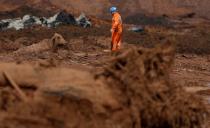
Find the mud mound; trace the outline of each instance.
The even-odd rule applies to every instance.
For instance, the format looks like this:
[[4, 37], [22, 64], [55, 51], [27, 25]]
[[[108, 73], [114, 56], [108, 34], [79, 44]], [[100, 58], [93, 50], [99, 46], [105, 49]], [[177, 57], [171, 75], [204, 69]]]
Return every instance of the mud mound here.
[[[198, 97], [188, 93], [183, 89], [170, 83], [168, 73], [173, 62], [174, 48], [171, 44], [166, 44], [153, 49], [135, 48], [120, 52], [111, 61], [101, 72], [96, 74], [85, 70], [47, 67], [34, 67], [27, 65], [0, 63], [0, 127], [19, 128], [23, 127], [58, 128], [56, 127], [70, 128], [74, 127], [79, 128], [108, 128], [112, 127], [131, 128], [178, 128], [190, 128], [194, 127], [201, 128], [205, 122], [207, 114], [206, 108]], [[26, 95], [28, 100], [24, 101], [18, 90], [8, 85], [12, 85], [11, 79], [19, 85], [20, 90]], [[10, 75], [10, 80], [5, 72]]]
[[113, 60], [111, 65], [104, 70], [103, 75], [108, 83], [115, 91], [115, 93], [123, 105], [123, 109], [128, 108], [132, 111], [131, 117], [133, 118], [133, 127], [136, 128], [142, 127], [143, 128], [165, 128], [163, 127], [172, 128], [183, 127], [187, 128], [194, 127], [199, 127], [201, 128], [205, 119], [205, 113], [206, 109], [199, 100], [199, 98], [185, 92], [183, 88], [171, 84], [168, 76], [168, 72], [173, 61], [174, 48], [169, 45], [164, 45], [158, 48], [152, 50], [154, 51], [142, 49], [134, 49], [126, 52], [119, 55]]

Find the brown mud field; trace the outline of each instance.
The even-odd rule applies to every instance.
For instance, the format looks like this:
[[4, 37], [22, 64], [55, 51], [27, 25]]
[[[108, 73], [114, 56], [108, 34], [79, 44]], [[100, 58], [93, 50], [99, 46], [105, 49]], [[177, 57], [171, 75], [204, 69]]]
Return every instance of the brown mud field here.
[[100, 25], [85, 29], [74, 26], [62, 26], [52, 29], [37, 27], [17, 31], [13, 30], [0, 31], [0, 128], [206, 128], [210, 127], [208, 112], [210, 108], [210, 23], [201, 23], [191, 23], [179, 24], [171, 28], [160, 26], [146, 26], [144, 32], [140, 33], [132, 32], [125, 30], [123, 34], [123, 46], [122, 50], [111, 55], [110, 51], [110, 40], [109, 25]]

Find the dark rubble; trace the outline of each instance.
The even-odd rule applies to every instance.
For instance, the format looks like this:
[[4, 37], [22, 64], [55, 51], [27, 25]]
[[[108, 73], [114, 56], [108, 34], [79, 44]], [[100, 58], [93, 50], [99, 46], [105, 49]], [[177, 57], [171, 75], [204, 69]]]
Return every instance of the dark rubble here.
[[57, 27], [57, 26], [62, 24], [71, 25], [77, 25], [86, 28], [86, 27], [90, 27], [92, 25], [88, 18], [86, 17], [84, 13], [83, 13], [78, 17], [77, 18], [75, 17], [71, 14], [64, 12], [66, 11], [62, 11], [49, 18], [43, 17], [39, 17], [28, 15], [23, 16], [23, 18], [5, 19], [0, 21], [0, 30], [2, 30], [13, 29], [18, 30], [26, 28], [37, 25], [46, 26], [50, 28]]

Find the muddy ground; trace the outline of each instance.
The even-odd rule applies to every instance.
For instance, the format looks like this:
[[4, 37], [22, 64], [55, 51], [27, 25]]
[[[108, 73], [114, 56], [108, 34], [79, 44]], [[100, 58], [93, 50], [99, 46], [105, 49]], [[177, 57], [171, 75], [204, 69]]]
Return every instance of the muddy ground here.
[[[18, 31], [13, 30], [3, 31], [0, 32], [0, 62], [14, 62], [20, 64], [29, 64], [33, 66], [39, 66], [47, 68], [55, 67], [62, 68], [71, 68], [94, 73], [100, 72], [108, 65], [107, 61], [113, 57], [110, 52], [110, 40], [109, 25], [99, 25], [99, 26], [86, 29], [74, 26], [62, 26], [52, 29], [40, 27], [36, 27]], [[175, 59], [169, 74], [172, 84], [181, 86], [189, 92], [192, 92], [194, 97], [195, 95], [203, 98], [203, 101], [209, 108], [210, 100], [210, 24], [206, 23], [189, 24], [177, 25], [173, 27], [155, 26], [146, 26], [145, 31], [141, 33], [136, 33], [125, 30], [123, 34], [123, 49], [129, 49], [130, 47], [141, 48], [152, 48], [159, 44], [162, 44], [166, 42], [171, 42], [176, 45]], [[99, 124], [105, 120], [113, 110], [108, 108], [109, 112], [108, 115], [100, 115], [89, 114], [92, 110], [88, 101], [84, 100], [79, 101], [74, 99], [69, 100], [68, 98], [53, 98], [51, 97], [48, 99], [53, 101], [48, 104], [44, 101], [37, 103], [25, 104], [21, 104], [17, 97], [15, 90], [8, 86], [2, 86], [0, 94], [1, 96], [0, 121], [6, 121], [1, 127], [7, 127], [12, 128], [17, 125], [21, 128], [24, 127], [53, 127], [57, 128], [64, 127], [74, 128], [79, 127], [106, 127]], [[64, 45], [57, 47], [56, 51], [51, 49], [41, 50], [38, 48], [31, 52], [26, 50], [21, 50], [29, 47], [34, 44], [38, 44], [52, 38], [55, 32], [63, 36], [67, 43]], [[112, 119], [117, 122], [124, 121], [124, 127], [129, 126], [131, 121], [128, 119], [126, 120], [119, 118], [121, 113], [116, 112], [118, 117], [111, 117], [116, 119]], [[36, 88], [23, 88], [24, 91], [28, 96], [33, 97]], [[107, 127], [112, 127], [112, 120], [108, 120]], [[153, 126], [148, 124], [144, 124], [145, 127], [162, 127], [160, 126]], [[92, 122], [92, 119], [97, 119], [95, 124], [93, 123], [87, 124], [88, 121]], [[128, 110], [123, 109], [123, 114], [129, 114]], [[72, 120], [67, 125], [62, 121], [67, 121], [68, 119]], [[71, 114], [69, 115], [64, 112], [69, 109]], [[25, 113], [20, 109], [22, 108], [26, 109]], [[39, 117], [43, 116], [49, 118], [43, 119]], [[78, 117], [81, 121], [74, 118], [74, 116]], [[15, 113], [12, 115], [8, 116], [8, 114]], [[17, 55], [17, 50], [20, 50]], [[36, 115], [34, 116], [28, 116], [29, 115]], [[17, 109], [13, 106], [17, 106]], [[36, 113], [40, 113], [37, 116]], [[138, 126], [136, 121], [136, 127]], [[26, 118], [23, 116], [27, 115]], [[190, 102], [191, 100], [188, 96]]]

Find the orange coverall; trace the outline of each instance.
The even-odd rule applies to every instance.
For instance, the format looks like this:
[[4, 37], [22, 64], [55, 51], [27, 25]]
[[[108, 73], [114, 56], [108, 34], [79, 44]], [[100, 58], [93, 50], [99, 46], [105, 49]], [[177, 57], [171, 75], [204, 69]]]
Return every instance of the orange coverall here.
[[112, 30], [111, 28], [112, 35], [111, 50], [114, 51], [119, 50], [121, 45], [122, 31], [123, 30], [122, 23], [122, 19], [119, 13], [118, 12], [114, 12], [116, 13], [112, 14], [113, 18], [112, 19]]

